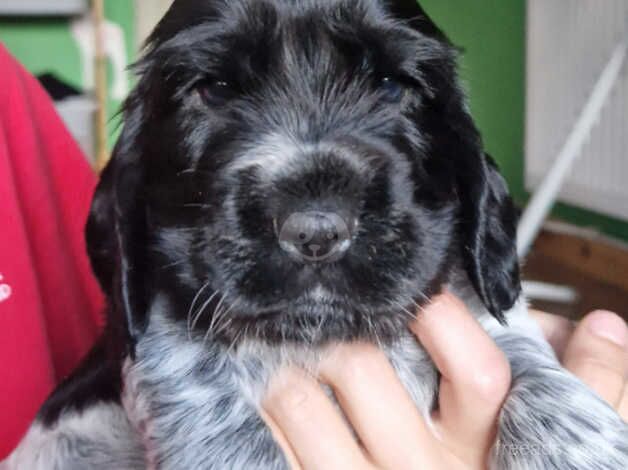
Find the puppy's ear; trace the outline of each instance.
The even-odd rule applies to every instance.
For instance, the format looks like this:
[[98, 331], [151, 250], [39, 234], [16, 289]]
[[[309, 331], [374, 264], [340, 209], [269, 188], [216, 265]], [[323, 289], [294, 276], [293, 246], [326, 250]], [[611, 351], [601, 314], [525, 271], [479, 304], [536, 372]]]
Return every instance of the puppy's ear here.
[[136, 150], [140, 108], [126, 112], [126, 123], [113, 153], [112, 159], [103, 172], [94, 197], [86, 228], [87, 250], [95, 273], [108, 299], [110, 314], [123, 317], [109, 323], [126, 324], [128, 330], [125, 332], [132, 345], [144, 328], [147, 308], [143, 276], [146, 217], [141, 191], [143, 176], [143, 171]]
[[403, 20], [412, 27], [426, 36], [446, 42], [449, 42], [445, 34], [435, 23], [429, 16], [417, 0], [386, 0], [387, 9], [392, 13], [394, 17]]
[[472, 163], [459, 178], [459, 196], [461, 204], [462, 229], [461, 238], [465, 269], [478, 294], [491, 314], [497, 318], [501, 323], [505, 323], [504, 313], [513, 306], [520, 294], [521, 290], [518, 258], [516, 250], [516, 228], [518, 213], [508, 192], [507, 186], [491, 157], [480, 157], [480, 162]]
[[465, 98], [457, 78], [457, 63], [458, 51], [418, 4], [416, 0], [387, 1], [391, 13], [432, 41], [429, 45], [432, 49], [431, 58], [420, 63], [420, 71], [430, 91], [425, 97], [421, 108], [415, 110], [415, 121], [419, 129], [428, 137], [430, 150], [422, 163], [431, 185], [422, 184], [417, 192], [420, 201], [431, 200], [434, 192], [438, 195], [434, 200], [456, 199], [460, 206], [460, 230], [459, 234], [465, 270], [476, 291], [490, 313], [501, 322], [505, 321], [504, 313], [513, 306], [520, 293], [519, 267], [516, 252], [516, 230], [517, 214], [504, 181], [491, 158], [484, 155], [481, 138], [469, 113]]

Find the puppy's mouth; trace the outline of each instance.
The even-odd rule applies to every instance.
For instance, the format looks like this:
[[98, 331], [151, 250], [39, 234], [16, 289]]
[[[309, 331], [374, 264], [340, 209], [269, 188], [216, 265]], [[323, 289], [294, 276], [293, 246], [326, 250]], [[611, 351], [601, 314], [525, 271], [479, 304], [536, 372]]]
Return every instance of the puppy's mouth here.
[[366, 341], [376, 343], [387, 343], [398, 337], [416, 311], [416, 302], [412, 301], [407, 305], [399, 304], [384, 306], [378, 309], [370, 309], [351, 300], [325, 292], [315, 288], [312, 292], [280, 305], [268, 306], [252, 314], [234, 310], [214, 337], [218, 340], [232, 346], [248, 339], [260, 341], [271, 344], [299, 343], [320, 346], [333, 342]]

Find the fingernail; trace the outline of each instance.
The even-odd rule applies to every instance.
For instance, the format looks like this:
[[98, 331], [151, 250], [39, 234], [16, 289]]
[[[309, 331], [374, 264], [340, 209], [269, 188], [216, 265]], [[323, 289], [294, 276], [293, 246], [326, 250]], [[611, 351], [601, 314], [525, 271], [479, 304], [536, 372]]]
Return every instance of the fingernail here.
[[588, 320], [588, 325], [590, 332], [597, 336], [612, 342], [620, 347], [624, 347], [628, 342], [628, 330], [624, 321], [624, 320], [614, 313], [606, 311], [599, 311], [592, 313]]

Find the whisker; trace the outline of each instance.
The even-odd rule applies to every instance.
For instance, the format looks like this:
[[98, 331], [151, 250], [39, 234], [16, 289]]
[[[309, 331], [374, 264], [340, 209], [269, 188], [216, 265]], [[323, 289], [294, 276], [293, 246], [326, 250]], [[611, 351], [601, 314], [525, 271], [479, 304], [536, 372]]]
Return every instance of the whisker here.
[[215, 324], [218, 320], [221, 315], [222, 315], [221, 310], [222, 305], [224, 302], [226, 298], [228, 293], [226, 292], [221, 298], [220, 300], [216, 306], [212, 315], [212, 317], [208, 330], [211, 332]]
[[211, 204], [190, 203], [188, 204], [184, 204], [179, 207], [188, 208], [209, 209], [216, 207], [215, 206]]
[[412, 313], [400, 303], [396, 302], [393, 303], [398, 307], [412, 320], [417, 320], [417, 315]]
[[[414, 300], [412, 300], [412, 301], [415, 306], [421, 313], [425, 312], [425, 307], [424, 307], [420, 305]], [[424, 296], [427, 301], [429, 302], [431, 300]], [[418, 313], [417, 314], [418, 316]]]
[[177, 261], [172, 263], [161, 266], [157, 269], [163, 270], [176, 266], [183, 264], [187, 262], [187, 258], [183, 260]]
[[211, 302], [219, 292], [220, 291], [214, 291], [214, 293], [208, 298], [197, 312], [195, 315], [191, 325], [191, 331], [195, 328], [198, 321], [203, 313]]
[[187, 316], [187, 325], [188, 339], [190, 339], [191, 335], [191, 316], [195, 306], [200, 296], [203, 292], [209, 285], [211, 281], [208, 281], [200, 287], [193, 299], [189, 308]]
[[[230, 326], [232, 322], [232, 318], [228, 318], [227, 321], [222, 324], [214, 333], [214, 335], [218, 335], [219, 334]], [[203, 343], [204, 344], [209, 337], [212, 332], [209, 328], [204, 338]]]
[[431, 299], [421, 291], [418, 292], [418, 293], [426, 302], [430, 302]]
[[212, 175], [213, 173], [209, 171], [196, 168], [188, 168], [177, 173], [177, 177], [185, 175], [194, 174], [201, 174]]
[[241, 328], [236, 335], [233, 340], [232, 340], [230, 345], [226, 352], [226, 353], [228, 356], [235, 345], [239, 340], [245, 330], [246, 326], [245, 328]]
[[[228, 318], [227, 316], [230, 311], [232, 311], [235, 306], [237, 302], [237, 301], [233, 303], [227, 309], [223, 309], [222, 311], [215, 314], [217, 318], [216, 325], [216, 332], [221, 331], [222, 331], [220, 322], [224, 319]], [[214, 328], [210, 327], [210, 331]]]
[[[321, 318], [317, 327], [315, 331], [315, 338], [320, 338], [320, 334], [323, 328], [323, 326], [327, 319], [327, 316], [325, 315], [321, 315]], [[314, 338], [312, 339], [313, 341], [314, 339]]]
[[372, 317], [369, 314], [367, 317], [367, 322], [369, 329], [374, 336], [380, 350], [383, 350], [383, 346], [381, 342], [381, 340], [374, 325]]

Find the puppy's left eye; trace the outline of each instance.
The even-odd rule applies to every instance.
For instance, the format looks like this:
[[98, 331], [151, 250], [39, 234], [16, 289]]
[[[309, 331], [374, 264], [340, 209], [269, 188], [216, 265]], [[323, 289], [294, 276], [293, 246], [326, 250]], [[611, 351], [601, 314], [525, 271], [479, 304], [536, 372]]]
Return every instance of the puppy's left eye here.
[[224, 105], [235, 97], [237, 93], [235, 87], [230, 82], [223, 80], [210, 80], [201, 82], [197, 87], [197, 90], [204, 103], [208, 106], [222, 106]]
[[391, 103], [397, 103], [401, 101], [405, 93], [405, 86], [397, 80], [391, 77], [385, 77], [381, 80], [380, 87], [380, 91], [381, 89], [383, 99]]

